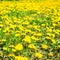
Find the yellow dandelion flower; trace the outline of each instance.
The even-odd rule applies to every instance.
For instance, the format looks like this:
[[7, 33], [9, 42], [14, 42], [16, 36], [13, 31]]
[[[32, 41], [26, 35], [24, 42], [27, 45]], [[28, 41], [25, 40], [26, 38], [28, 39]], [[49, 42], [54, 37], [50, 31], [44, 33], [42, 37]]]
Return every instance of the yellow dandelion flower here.
[[16, 56], [12, 53], [8, 54], [9, 57], [13, 57]]
[[35, 53], [35, 57], [40, 58], [44, 57], [43, 56], [41, 53], [37, 52]]
[[20, 56], [15, 56], [15, 60], [22, 60], [22, 57]]
[[10, 23], [10, 28], [13, 29], [16, 27], [15, 25], [11, 24]]
[[48, 46], [44, 44], [42, 46], [43, 49], [48, 49]]
[[57, 42], [53, 39], [51, 39], [52, 43], [55, 44]]
[[36, 41], [40, 40], [39, 39], [33, 36], [31, 38]]
[[58, 48], [60, 48], [60, 45], [58, 45]]
[[15, 56], [15, 60], [28, 60], [28, 58], [26, 57], [19, 56]]
[[9, 45], [9, 47], [13, 47], [12, 48], [16, 46], [12, 45]]
[[23, 50], [23, 45], [19, 43], [19, 45], [18, 43], [15, 47], [16, 50]]
[[2, 41], [6, 41], [6, 39], [2, 39]]
[[7, 47], [3, 47], [3, 50], [7, 50], [8, 48]]
[[51, 37], [49, 36], [44, 37], [47, 39], [51, 39]]
[[20, 33], [16, 33], [15, 36], [20, 36]]
[[16, 48], [15, 50], [13, 47], [12, 52], [16, 52]]
[[30, 36], [26, 35], [24, 39], [22, 40], [27, 43], [31, 43], [31, 39]]
[[32, 49], [38, 50], [36, 46], [33, 45], [35, 44], [29, 44], [28, 47]]
[[55, 54], [52, 53], [48, 53], [48, 56], [53, 56]]
[[28, 60], [28, 58], [26, 57], [24, 57], [23, 60]]
[[27, 21], [23, 22], [23, 24], [29, 25], [29, 23], [30, 22]]
[[18, 26], [19, 29], [23, 31], [24, 29], [24, 27], [20, 25], [21, 26]]
[[37, 33], [37, 36], [42, 36], [42, 33]]
[[41, 24], [42, 27], [45, 27], [45, 24]]

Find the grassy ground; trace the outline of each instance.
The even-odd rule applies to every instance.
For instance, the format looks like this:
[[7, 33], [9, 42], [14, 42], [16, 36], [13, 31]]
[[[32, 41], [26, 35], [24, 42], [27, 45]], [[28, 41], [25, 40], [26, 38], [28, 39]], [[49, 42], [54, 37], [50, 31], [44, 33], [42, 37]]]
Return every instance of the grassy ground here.
[[53, 0], [47, 0], [41, 1], [43, 0], [39, 1], [41, 0], [22, 0], [24, 1], [19, 2], [21, 1], [1, 1], [0, 4], [0, 60], [3, 60], [1, 59], [6, 60], [60, 60], [60, 1], [58, 0], [57, 1]]

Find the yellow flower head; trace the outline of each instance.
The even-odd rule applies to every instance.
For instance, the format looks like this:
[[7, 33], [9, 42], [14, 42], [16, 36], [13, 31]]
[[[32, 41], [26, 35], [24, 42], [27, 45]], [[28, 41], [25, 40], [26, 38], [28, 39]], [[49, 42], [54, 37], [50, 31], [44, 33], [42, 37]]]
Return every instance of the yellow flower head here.
[[31, 43], [31, 39], [29, 35], [28, 37], [27, 34], [23, 40], [23, 41], [27, 43]]
[[20, 36], [20, 33], [16, 33], [15, 36]]
[[37, 33], [37, 36], [42, 36], [42, 33]]
[[48, 56], [53, 56], [55, 54], [52, 53], [48, 53]]
[[12, 57], [16, 56], [12, 53], [11, 52], [8, 56]]
[[44, 37], [47, 39], [51, 39], [51, 37], [49, 36]]
[[29, 44], [28, 46], [29, 48], [37, 50], [36, 46], [33, 45], [35, 44]]
[[52, 43], [55, 44], [57, 42], [53, 39], [51, 39]]
[[42, 46], [43, 49], [48, 49], [48, 46], [44, 44]]
[[22, 60], [22, 57], [20, 56], [15, 56], [15, 60]]
[[15, 56], [15, 60], [28, 60], [28, 58], [26, 57], [19, 56]]
[[12, 52], [16, 52], [16, 48], [15, 50], [13, 47]]
[[26, 57], [24, 57], [23, 60], [28, 60], [28, 58]]
[[19, 45], [18, 43], [15, 47], [16, 50], [23, 50], [23, 45], [19, 43]]
[[44, 57], [43, 56], [41, 53], [37, 52], [35, 53], [35, 57], [40, 58]]
[[33, 36], [31, 38], [36, 41], [40, 40], [39, 39]]
[[13, 45], [8, 46], [12, 48], [16, 46]]
[[6, 39], [2, 39], [3, 42], [7, 40]]
[[58, 48], [60, 48], [60, 45], [58, 45]]
[[7, 47], [3, 47], [3, 50], [8, 50], [8, 48]]

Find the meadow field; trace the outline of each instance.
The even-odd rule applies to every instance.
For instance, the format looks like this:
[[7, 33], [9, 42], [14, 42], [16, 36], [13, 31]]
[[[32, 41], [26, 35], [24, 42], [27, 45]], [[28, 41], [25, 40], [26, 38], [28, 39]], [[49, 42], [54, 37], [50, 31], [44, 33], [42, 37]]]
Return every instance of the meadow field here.
[[60, 60], [60, 0], [0, 0], [0, 60]]

